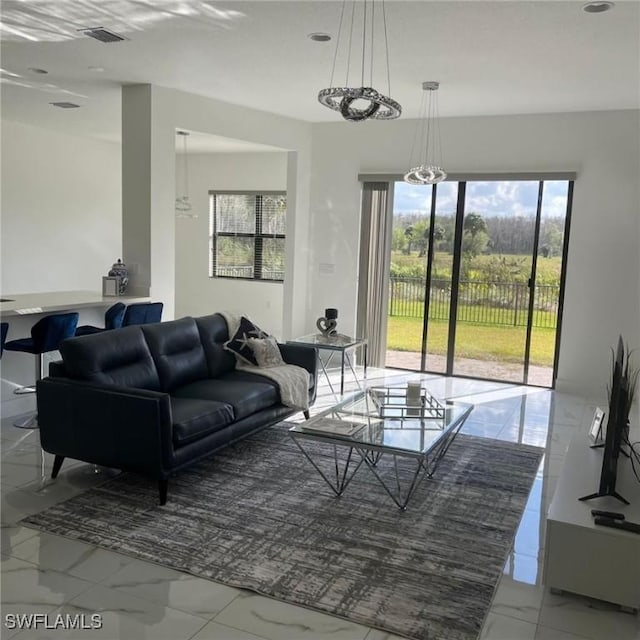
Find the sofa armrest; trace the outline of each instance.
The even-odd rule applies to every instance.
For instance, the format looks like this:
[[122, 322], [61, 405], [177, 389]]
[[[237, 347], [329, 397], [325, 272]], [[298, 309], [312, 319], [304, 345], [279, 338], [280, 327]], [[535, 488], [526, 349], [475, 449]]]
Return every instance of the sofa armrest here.
[[[279, 343], [278, 345], [283, 359], [286, 363], [299, 366], [305, 369], [309, 372], [311, 379], [309, 394], [309, 403], [314, 404], [317, 394], [317, 383], [318, 353], [316, 348], [298, 344], [288, 343]], [[308, 417], [308, 411], [305, 415]]]
[[50, 453], [109, 467], [142, 472], [157, 477], [165, 477], [172, 466], [173, 455], [171, 406], [169, 395], [165, 393], [117, 386], [110, 386], [66, 378], [47, 377], [37, 382], [37, 407], [42, 449]]
[[68, 375], [63, 360], [58, 360], [49, 362], [48, 375], [52, 377], [65, 377]]
[[312, 347], [289, 343], [279, 343], [278, 345], [283, 359], [287, 364], [291, 364], [299, 366], [307, 370], [313, 378], [314, 383], [317, 377], [318, 359], [317, 350]]

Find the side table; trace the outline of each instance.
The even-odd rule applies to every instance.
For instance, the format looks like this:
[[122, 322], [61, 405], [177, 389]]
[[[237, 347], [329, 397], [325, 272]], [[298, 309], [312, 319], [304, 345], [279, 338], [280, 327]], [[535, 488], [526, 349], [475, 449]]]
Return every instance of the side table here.
[[[366, 380], [367, 368], [367, 342], [366, 338], [353, 338], [342, 334], [338, 334], [334, 336], [327, 337], [321, 334], [310, 334], [287, 341], [287, 342], [309, 346], [316, 348], [319, 361], [330, 388], [335, 397], [337, 396], [328, 374], [327, 370], [331, 363], [335, 354], [340, 352], [341, 362], [341, 372], [340, 395], [344, 395], [345, 362], [350, 370], [359, 388], [363, 389], [354, 369], [352, 359], [348, 353], [352, 350], [361, 349], [363, 355], [364, 377]], [[330, 351], [329, 356], [324, 360], [321, 353], [321, 349]]]

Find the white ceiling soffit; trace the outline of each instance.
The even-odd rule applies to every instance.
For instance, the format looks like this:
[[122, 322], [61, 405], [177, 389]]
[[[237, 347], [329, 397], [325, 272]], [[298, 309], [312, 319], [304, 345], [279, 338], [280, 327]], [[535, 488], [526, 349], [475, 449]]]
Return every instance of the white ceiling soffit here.
[[[198, 132], [190, 131], [186, 129], [181, 129], [189, 134], [187, 138], [187, 154], [209, 153], [213, 151], [217, 153], [244, 153], [285, 152], [286, 150], [276, 147], [234, 139]], [[183, 153], [184, 149], [184, 141], [181, 136], [176, 135], [176, 143], [175, 148], [177, 153]]]
[[[147, 82], [311, 122], [340, 122], [340, 115], [318, 104], [316, 94], [329, 84], [342, 1], [306, 1], [108, 0], [2, 0], [0, 20], [2, 104], [2, 118], [113, 140], [119, 139], [121, 110], [120, 91], [123, 84]], [[390, 62], [391, 96], [403, 106], [402, 118], [418, 118], [423, 80], [440, 80], [439, 104], [441, 117], [585, 111], [638, 108], [640, 89], [640, 2], [619, 0], [611, 11], [599, 14], [584, 13], [581, 1], [388, 1], [386, 7]], [[81, 29], [104, 28], [127, 39], [107, 45], [83, 34]], [[386, 90], [386, 72], [381, 61], [375, 64], [373, 83]], [[307, 36], [317, 31], [332, 34], [333, 42], [312, 42]], [[54, 109], [49, 102], [72, 101], [82, 106], [77, 110]], [[337, 62], [335, 85], [344, 83], [344, 64]], [[373, 46], [376, 58], [385, 52], [382, 38]], [[354, 72], [348, 83], [360, 84]], [[359, 58], [354, 44], [352, 63]], [[29, 69], [45, 69], [45, 75]]]

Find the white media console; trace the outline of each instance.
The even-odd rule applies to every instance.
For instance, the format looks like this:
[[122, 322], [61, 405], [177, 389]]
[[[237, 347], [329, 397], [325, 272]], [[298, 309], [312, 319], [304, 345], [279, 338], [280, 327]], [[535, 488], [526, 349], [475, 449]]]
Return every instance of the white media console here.
[[[640, 534], [596, 525], [591, 514], [591, 508], [623, 513], [627, 521], [640, 523], [640, 484], [634, 475], [629, 459], [621, 455], [618, 462], [617, 491], [632, 504], [626, 505], [612, 497], [600, 497], [585, 502], [579, 501], [579, 497], [598, 491], [603, 449], [590, 449], [590, 442], [586, 433], [580, 433], [572, 441], [567, 452], [556, 490], [549, 509], [546, 531], [544, 570], [544, 583], [553, 589], [571, 592], [618, 604], [626, 609], [637, 610], [640, 606]], [[640, 440], [637, 434], [631, 440]]]

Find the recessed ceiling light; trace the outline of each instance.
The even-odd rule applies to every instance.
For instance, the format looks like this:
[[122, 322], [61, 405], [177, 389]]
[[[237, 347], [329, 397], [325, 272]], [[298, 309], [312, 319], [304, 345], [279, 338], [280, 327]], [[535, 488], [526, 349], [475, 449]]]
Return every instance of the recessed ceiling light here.
[[98, 66], [91, 66], [87, 67], [89, 71], [97, 73], [101, 73], [105, 71], [105, 68]]
[[602, 1], [597, 1], [589, 2], [582, 6], [583, 11], [590, 13], [602, 13], [607, 11], [611, 9], [615, 6], [613, 2], [604, 0]]
[[29, 67], [28, 70], [36, 74], [48, 74], [48, 71], [46, 70], [41, 68]]
[[318, 32], [316, 33], [312, 33], [308, 36], [312, 41], [321, 42], [326, 42], [331, 40], [331, 36], [329, 34], [325, 33]]

